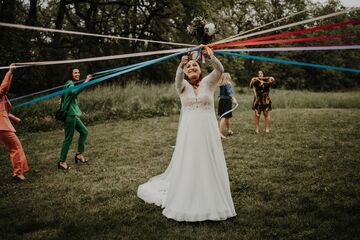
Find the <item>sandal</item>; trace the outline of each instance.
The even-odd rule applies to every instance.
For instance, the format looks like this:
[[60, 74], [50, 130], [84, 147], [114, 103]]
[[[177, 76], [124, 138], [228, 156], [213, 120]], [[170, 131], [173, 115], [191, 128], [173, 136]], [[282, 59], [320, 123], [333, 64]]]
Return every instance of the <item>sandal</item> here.
[[232, 136], [234, 133], [232, 130], [228, 130], [228, 136]]
[[85, 158], [81, 153], [77, 153], [75, 156], [75, 163], [77, 164], [79, 162], [83, 163], [87, 163], [89, 161], [86, 159]]
[[66, 165], [65, 166], [60, 163], [63, 161], [59, 161], [58, 164], [58, 169], [67, 170], [71, 169], [70, 168], [65, 162]]

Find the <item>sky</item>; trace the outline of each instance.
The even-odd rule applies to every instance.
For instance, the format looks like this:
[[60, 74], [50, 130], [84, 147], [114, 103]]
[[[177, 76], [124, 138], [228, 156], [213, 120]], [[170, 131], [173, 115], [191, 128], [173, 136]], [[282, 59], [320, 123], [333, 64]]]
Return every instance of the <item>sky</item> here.
[[[340, 2], [341, 2], [343, 6], [348, 7], [360, 7], [360, 0], [340, 0]], [[324, 3], [328, 1], [326, 0], [312, 0], [310, 1]]]

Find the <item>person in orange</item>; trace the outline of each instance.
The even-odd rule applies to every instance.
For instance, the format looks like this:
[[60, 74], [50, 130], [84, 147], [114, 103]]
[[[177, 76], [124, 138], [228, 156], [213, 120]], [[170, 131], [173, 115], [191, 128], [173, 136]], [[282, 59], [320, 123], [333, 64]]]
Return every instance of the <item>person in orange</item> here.
[[0, 86], [0, 142], [5, 144], [7, 150], [9, 154], [12, 162], [13, 172], [13, 176], [15, 179], [23, 181], [25, 178], [24, 173], [29, 170], [28, 163], [20, 141], [15, 133], [16, 131], [10, 121], [10, 120], [16, 123], [20, 123], [22, 120], [9, 113], [11, 106], [10, 102], [6, 95], [10, 87], [11, 82], [13, 77], [13, 70], [15, 69], [15, 65], [11, 64], [8, 71], [5, 76]]

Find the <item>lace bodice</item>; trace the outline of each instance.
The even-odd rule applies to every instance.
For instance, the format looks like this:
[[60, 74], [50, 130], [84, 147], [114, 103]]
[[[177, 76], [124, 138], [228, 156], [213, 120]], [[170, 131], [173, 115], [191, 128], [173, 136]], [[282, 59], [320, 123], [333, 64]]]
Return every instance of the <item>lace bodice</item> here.
[[181, 106], [182, 111], [214, 111], [214, 92], [217, 86], [217, 84], [224, 70], [223, 66], [220, 62], [216, 57], [212, 56], [210, 62], [211, 60], [214, 70], [200, 81], [197, 96], [194, 90], [190, 83], [184, 79], [184, 73], [180, 66], [177, 70], [175, 81], [175, 85], [178, 93], [179, 93], [182, 107]]

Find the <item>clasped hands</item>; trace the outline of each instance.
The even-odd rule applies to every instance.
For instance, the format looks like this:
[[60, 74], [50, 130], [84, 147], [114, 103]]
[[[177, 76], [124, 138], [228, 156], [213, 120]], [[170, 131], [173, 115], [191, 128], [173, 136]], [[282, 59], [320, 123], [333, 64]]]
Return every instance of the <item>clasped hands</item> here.
[[[214, 55], [212, 54], [214, 54], [212, 49], [207, 45], [205, 45], [201, 44], [200, 47], [202, 49], [202, 53], [206, 56], [210, 58]], [[182, 55], [181, 61], [179, 65], [182, 70], [184, 66], [191, 60], [188, 55], [184, 55], [183, 57]]]

